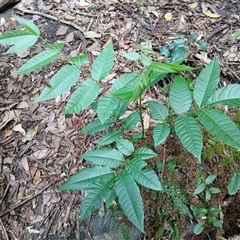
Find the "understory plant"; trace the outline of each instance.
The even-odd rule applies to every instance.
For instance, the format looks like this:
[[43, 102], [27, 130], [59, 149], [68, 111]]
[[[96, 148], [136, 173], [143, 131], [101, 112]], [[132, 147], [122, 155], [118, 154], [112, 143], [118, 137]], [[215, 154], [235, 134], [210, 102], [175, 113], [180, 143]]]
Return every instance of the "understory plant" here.
[[[151, 113], [152, 118], [156, 123], [153, 129], [153, 139], [155, 147], [164, 142], [171, 132], [176, 135], [186, 150], [192, 154], [200, 164], [203, 145], [203, 128], [219, 140], [233, 148], [240, 149], [240, 132], [236, 125], [222, 109], [223, 105], [233, 108], [240, 106], [240, 84], [231, 84], [217, 89], [220, 78], [220, 67], [216, 57], [200, 73], [193, 84], [193, 90], [188, 83], [178, 72], [195, 70], [194, 68], [183, 65], [179, 62], [163, 63], [152, 60], [150, 54], [155, 54], [149, 47], [139, 47], [140, 53], [135, 52], [123, 54], [126, 58], [137, 62], [140, 70], [118, 77], [113, 83], [111, 87], [101, 94], [102, 82], [110, 73], [114, 65], [114, 51], [112, 42], [109, 42], [94, 61], [90, 68], [87, 79], [80, 81], [81, 68], [87, 61], [89, 55], [79, 55], [72, 57], [66, 56], [63, 52], [64, 43], [48, 43], [40, 37], [40, 32], [37, 26], [31, 22], [19, 17], [15, 17], [24, 29], [7, 31], [0, 36], [0, 43], [11, 46], [6, 53], [16, 53], [27, 49], [41, 39], [45, 45], [45, 49], [30, 59], [17, 70], [14, 74], [26, 74], [43, 67], [54, 61], [60, 56], [69, 63], [59, 69], [53, 76], [36, 101], [44, 101], [58, 97], [75, 85], [76, 87], [65, 107], [63, 114], [72, 114], [80, 112], [89, 107], [97, 113], [97, 118], [90, 122], [81, 130], [80, 134], [94, 134], [98, 132], [104, 132], [95, 149], [86, 152], [79, 157], [91, 163], [90, 167], [84, 168], [69, 178], [58, 190], [79, 191], [85, 190], [87, 194], [80, 207], [80, 219], [84, 220], [104, 204], [105, 208], [109, 208], [116, 197], [124, 213], [128, 218], [140, 231], [144, 232], [144, 206], [140, 192], [139, 185], [158, 191], [162, 191], [163, 187], [156, 173], [151, 168], [147, 167], [147, 160], [156, 157], [156, 153], [144, 146], [135, 149], [132, 139], [127, 136], [128, 131], [134, 128], [138, 122], [142, 123], [140, 136], [144, 138], [143, 99], [143, 93], [148, 89], [162, 80], [170, 73], [175, 76], [173, 80], [165, 102], [159, 102], [155, 100], [147, 101], [147, 106]], [[138, 102], [138, 108], [128, 116], [123, 116], [129, 105]]]

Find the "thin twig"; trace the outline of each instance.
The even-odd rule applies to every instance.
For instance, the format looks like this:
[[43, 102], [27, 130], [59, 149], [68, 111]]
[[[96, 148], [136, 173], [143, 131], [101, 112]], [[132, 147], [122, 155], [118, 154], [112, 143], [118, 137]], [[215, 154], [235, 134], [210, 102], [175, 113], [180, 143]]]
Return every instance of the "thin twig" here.
[[0, 201], [0, 207], [4, 199], [5, 198], [10, 186], [10, 184], [8, 184], [4, 192], [3, 196]]
[[67, 25], [71, 26], [80, 31], [83, 33], [84, 32], [83, 28], [76, 24], [72, 22], [66, 20], [60, 19], [57, 18], [57, 17], [41, 12], [32, 10], [24, 9], [20, 8], [18, 5], [14, 7], [16, 9], [25, 13], [36, 15], [42, 16], [50, 19], [53, 20], [60, 22]]
[[35, 198], [41, 194], [52, 185], [53, 185], [54, 182], [51, 183], [46, 186], [46, 187], [36, 194], [30, 198], [25, 200], [22, 202], [16, 205], [11, 208], [4, 211], [0, 213], [0, 218], [7, 214], [8, 213], [23, 205], [27, 202]]
[[8, 235], [2, 221], [0, 217], [0, 223], [2, 226], [3, 232], [5, 236], [6, 240], [9, 240]]

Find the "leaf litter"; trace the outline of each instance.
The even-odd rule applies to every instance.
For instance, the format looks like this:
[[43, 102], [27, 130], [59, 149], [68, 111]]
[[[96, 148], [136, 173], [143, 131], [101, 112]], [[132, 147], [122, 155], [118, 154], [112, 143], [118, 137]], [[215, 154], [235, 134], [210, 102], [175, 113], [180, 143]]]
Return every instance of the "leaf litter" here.
[[[91, 239], [97, 224], [91, 224], [97, 219], [101, 222], [96, 215], [94, 220], [81, 224], [78, 220], [79, 212], [79, 204], [85, 195], [78, 193], [59, 192], [55, 189], [71, 175], [88, 164], [79, 160], [79, 156], [95, 145], [101, 136], [97, 135], [95, 140], [87, 136], [79, 136], [78, 132], [84, 125], [96, 117], [87, 110], [79, 114], [66, 116], [61, 115], [66, 100], [70, 93], [55, 100], [39, 104], [33, 104], [34, 100], [39, 96], [39, 92], [48, 82], [49, 76], [62, 66], [60, 62], [51, 63], [46, 69], [42, 69], [28, 75], [12, 76], [13, 72], [21, 66], [28, 58], [33, 56], [42, 50], [39, 43], [36, 47], [19, 55], [14, 63], [11, 55], [2, 55], [0, 61], [0, 76], [1, 80], [0, 93], [0, 171], [1, 196], [0, 213], [1, 218], [0, 231], [2, 238], [35, 239], [39, 236], [44, 239], [49, 239], [56, 234], [59, 238], [66, 239], [71, 235], [78, 239]], [[229, 0], [225, 1], [205, 2], [201, 4], [196, 1], [180, 1], [176, 0], [168, 1], [111, 1], [107, 3], [99, 1], [43, 1], [21, 1], [18, 7], [17, 14], [27, 13], [26, 18], [34, 21], [41, 30], [41, 34], [51, 42], [64, 41], [69, 45], [64, 50], [67, 55], [71, 52], [79, 53], [88, 53], [94, 58], [101, 50], [102, 46], [110, 40], [114, 41], [114, 48], [117, 54], [114, 71], [104, 82], [105, 87], [121, 74], [134, 71], [137, 67], [134, 63], [121, 57], [121, 53], [134, 51], [137, 43], [151, 42], [151, 47], [156, 51], [165, 46], [181, 34], [186, 36], [193, 32], [198, 32], [206, 40], [210, 47], [205, 51], [201, 50], [195, 43], [190, 43], [189, 48], [190, 55], [189, 60], [205, 66], [215, 53], [220, 60], [224, 79], [229, 82], [239, 82], [239, 49], [233, 45], [237, 46], [237, 40], [232, 37], [232, 28], [236, 29], [239, 18], [239, 4]], [[182, 164], [179, 168], [179, 184], [187, 187], [187, 191], [194, 192], [195, 169], [194, 160], [188, 155], [185, 160], [181, 155], [181, 148], [176, 140], [170, 139], [157, 150], [160, 156], [166, 155], [166, 159], [176, 157]], [[239, 201], [239, 194], [231, 198], [225, 198], [226, 193], [222, 192], [218, 199], [214, 199], [216, 205], [226, 202], [224, 228], [229, 237], [235, 234], [234, 227], [239, 230], [238, 225], [230, 226], [231, 219], [237, 223], [239, 209], [232, 205]], [[161, 208], [163, 203], [157, 198], [153, 204], [153, 193], [143, 192], [144, 200], [146, 207], [146, 212], [152, 213], [157, 207]], [[146, 226], [148, 237], [152, 237], [158, 227], [156, 222], [153, 223], [150, 215], [146, 215]], [[0, 33], [14, 28], [15, 24], [9, 16], [1, 20]], [[216, 154], [217, 162], [206, 163], [205, 172], [212, 172], [220, 162], [220, 154]], [[152, 89], [143, 97], [150, 99], [163, 98], [159, 92]], [[218, 183], [220, 187], [223, 181], [230, 178], [231, 173], [225, 170], [218, 169], [219, 176], [225, 176]], [[151, 123], [147, 112], [143, 121], [148, 129], [147, 134], [151, 131]], [[108, 236], [100, 230], [94, 234], [99, 235], [104, 239]], [[51, 16], [63, 19], [66, 24], [55, 21]], [[172, 211], [169, 215], [171, 220], [175, 220], [176, 212]], [[184, 164], [191, 167], [187, 173], [184, 169]], [[6, 48], [0, 45], [0, 53], [5, 52]], [[200, 200], [191, 199], [195, 204], [201, 204]], [[73, 23], [80, 27], [76, 30], [74, 26], [67, 23]], [[181, 235], [186, 234], [186, 229], [183, 229]], [[212, 231], [208, 228], [204, 234]], [[129, 113], [134, 112], [134, 106]], [[148, 143], [153, 140], [147, 138]], [[170, 204], [167, 199], [165, 205]]]

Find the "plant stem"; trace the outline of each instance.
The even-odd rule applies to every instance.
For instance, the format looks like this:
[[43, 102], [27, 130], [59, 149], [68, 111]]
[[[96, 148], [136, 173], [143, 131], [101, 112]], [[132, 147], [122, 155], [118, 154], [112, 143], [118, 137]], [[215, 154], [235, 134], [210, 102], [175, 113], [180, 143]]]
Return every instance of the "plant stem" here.
[[142, 140], [144, 137], [144, 123], [142, 113], [142, 93], [139, 98], [139, 111], [141, 124], [142, 130]]

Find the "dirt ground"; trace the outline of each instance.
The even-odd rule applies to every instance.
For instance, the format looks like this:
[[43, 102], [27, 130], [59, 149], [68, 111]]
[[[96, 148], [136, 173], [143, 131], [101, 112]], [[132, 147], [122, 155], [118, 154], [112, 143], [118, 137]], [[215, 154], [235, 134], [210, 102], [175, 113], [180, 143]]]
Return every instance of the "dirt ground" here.
[[[240, 193], [232, 196], [227, 195], [227, 185], [235, 170], [239, 166], [240, 152], [234, 151], [220, 143], [213, 146], [207, 141], [212, 138], [206, 134], [201, 170], [205, 177], [213, 173], [217, 173], [217, 178], [213, 185], [221, 189], [221, 193], [213, 195], [207, 204], [202, 195], [194, 196], [193, 194], [198, 176], [196, 160], [185, 151], [177, 139], [172, 135], [163, 145], [153, 149], [159, 156], [149, 161], [149, 165], [157, 172], [164, 183], [169, 183], [169, 194], [158, 193], [145, 189], [141, 189], [145, 207], [145, 223], [146, 235], [144, 236], [134, 229], [118, 210], [109, 217], [115, 221], [113, 233], [109, 230], [112, 225], [103, 221], [96, 215], [81, 224], [79, 222], [79, 205], [85, 193], [60, 192], [56, 190], [71, 175], [88, 164], [79, 159], [80, 155], [95, 145], [100, 136], [79, 136], [78, 131], [95, 117], [89, 110], [73, 115], [61, 115], [71, 91], [56, 99], [42, 103], [33, 103], [53, 74], [65, 63], [61, 59], [45, 68], [26, 75], [13, 76], [12, 73], [31, 57], [43, 50], [39, 42], [28, 51], [17, 55], [1, 55], [0, 62], [0, 213], [0, 239], [124, 239], [114, 231], [121, 228], [123, 222], [131, 231], [131, 239], [179, 239], [173, 237], [172, 229], [179, 229], [178, 235], [183, 239], [216, 239], [221, 236], [227, 239], [240, 234]], [[119, 76], [137, 69], [136, 64], [125, 60], [120, 54], [133, 51], [138, 43], [150, 41], [154, 50], [159, 52], [159, 47], [166, 46], [180, 35], [186, 37], [193, 32], [197, 32], [200, 39], [207, 41], [208, 47], [206, 51], [201, 50], [197, 44], [189, 42], [188, 57], [185, 64], [193, 66], [205, 66], [215, 54], [221, 65], [221, 84], [230, 83], [240, 83], [240, 44], [231, 34], [239, 30], [240, 2], [232, 0], [206, 1], [189, 0], [149, 1], [140, 0], [106, 1], [91, 0], [81, 1], [63, 1], [59, 0], [45, 1], [28, 0], [21, 3], [15, 8], [0, 14], [1, 21], [0, 33], [20, 26], [10, 19], [14, 14], [33, 21], [39, 27], [42, 37], [52, 43], [61, 40], [65, 42], [64, 54], [87, 53], [90, 60], [84, 70], [88, 71], [91, 63], [107, 41], [112, 40], [116, 56], [114, 69], [104, 83], [107, 87]], [[195, 219], [195, 223], [186, 219], [183, 213], [173, 206], [173, 199], [183, 199], [184, 206], [188, 208], [191, 204], [201, 207], [214, 207], [222, 209], [223, 214], [215, 216], [223, 222], [223, 229], [215, 228], [208, 223], [203, 233], [197, 236], [193, 234], [193, 226], [202, 219]], [[144, 144], [152, 147], [151, 129], [149, 129]], [[159, 92], [154, 88], [147, 92], [145, 96], [158, 97]], [[173, 158], [177, 165], [170, 170], [168, 163]], [[156, 167], [161, 160], [165, 163], [161, 171]], [[163, 228], [163, 237], [153, 237]], [[237, 109], [228, 113], [236, 119]], [[207, 16], [205, 12], [216, 13], [218, 17]], [[0, 44], [0, 54], [8, 49]], [[86, 79], [83, 72], [80, 80]], [[170, 14], [171, 20], [166, 18], [166, 14]], [[165, 60], [159, 53], [159, 60]], [[165, 83], [172, 81], [168, 78]], [[56, 20], [65, 20], [65, 23]], [[179, 191], [180, 187], [184, 192]]]

